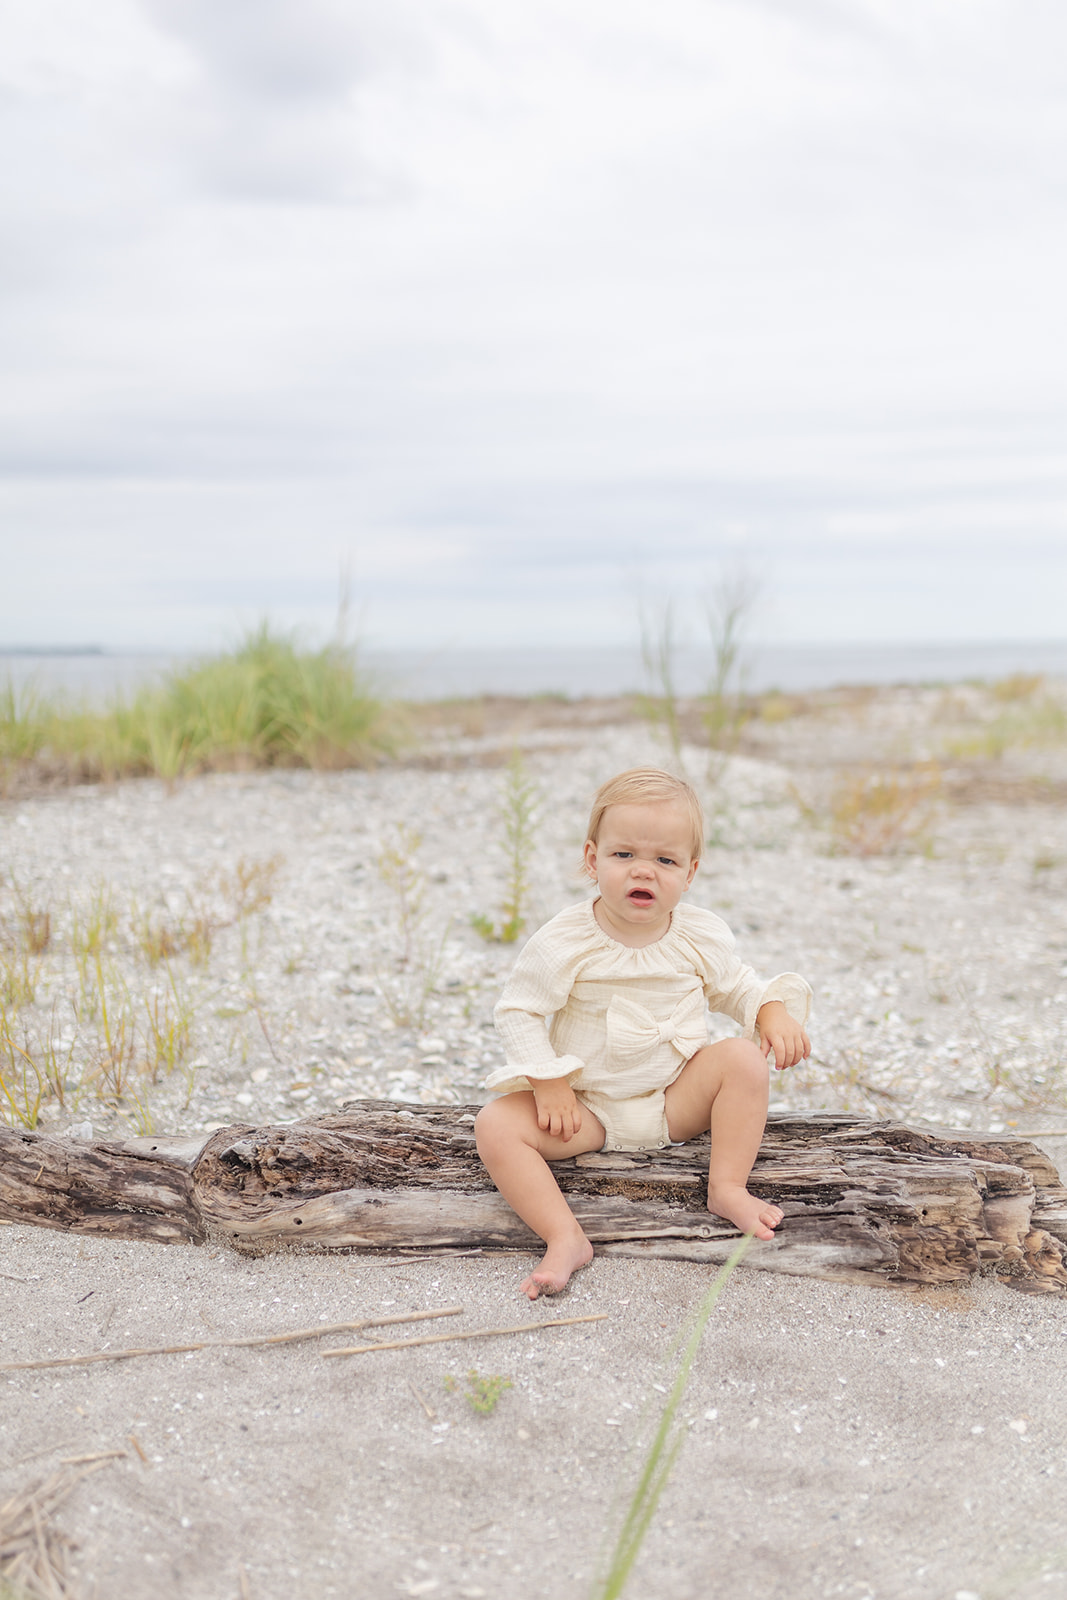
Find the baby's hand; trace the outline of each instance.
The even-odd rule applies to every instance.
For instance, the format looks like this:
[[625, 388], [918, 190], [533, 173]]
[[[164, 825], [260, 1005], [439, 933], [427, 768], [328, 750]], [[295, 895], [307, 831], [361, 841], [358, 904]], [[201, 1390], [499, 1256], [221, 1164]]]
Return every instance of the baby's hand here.
[[538, 1125], [541, 1130], [568, 1142], [581, 1129], [582, 1121], [580, 1105], [567, 1079], [550, 1080], [531, 1080], [536, 1105]]
[[810, 1041], [802, 1026], [790, 1015], [783, 1003], [772, 1000], [763, 1005], [757, 1014], [757, 1024], [760, 1033], [761, 1045], [765, 1055], [773, 1054], [776, 1068], [780, 1071], [793, 1066], [810, 1055]]

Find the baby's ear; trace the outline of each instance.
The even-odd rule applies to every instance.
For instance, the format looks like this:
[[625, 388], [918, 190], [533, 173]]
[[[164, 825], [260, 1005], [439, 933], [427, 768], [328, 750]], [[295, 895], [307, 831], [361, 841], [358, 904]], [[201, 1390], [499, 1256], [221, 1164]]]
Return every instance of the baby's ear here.
[[691, 861], [689, 872], [687, 878], [685, 887], [688, 888], [691, 884], [700, 865], [699, 858]]

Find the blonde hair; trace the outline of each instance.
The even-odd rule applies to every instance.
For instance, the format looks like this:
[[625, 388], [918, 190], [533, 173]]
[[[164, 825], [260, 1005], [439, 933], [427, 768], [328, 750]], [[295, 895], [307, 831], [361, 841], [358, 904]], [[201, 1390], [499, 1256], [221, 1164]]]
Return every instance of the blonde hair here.
[[680, 803], [686, 809], [690, 826], [690, 859], [699, 860], [702, 854], [704, 839], [704, 817], [698, 794], [688, 782], [664, 770], [652, 767], [638, 767], [621, 773], [604, 783], [596, 793], [589, 820], [587, 840], [596, 845], [605, 814], [609, 807], [622, 804]]

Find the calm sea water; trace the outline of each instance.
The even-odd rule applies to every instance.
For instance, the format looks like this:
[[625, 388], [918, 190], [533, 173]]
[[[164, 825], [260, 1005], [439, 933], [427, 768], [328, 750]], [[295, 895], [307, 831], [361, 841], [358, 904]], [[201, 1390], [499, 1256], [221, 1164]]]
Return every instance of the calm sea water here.
[[[751, 646], [746, 653], [745, 686], [752, 690], [809, 690], [844, 685], [957, 682], [967, 679], [995, 680], [1017, 672], [1040, 673], [1067, 679], [1067, 640], [1047, 641], [912, 644]], [[610, 696], [647, 686], [639, 651], [624, 648], [473, 650], [443, 648], [433, 650], [366, 651], [361, 658], [387, 692], [414, 699], [437, 699], [490, 693], [512, 695]], [[192, 658], [176, 654], [0, 653], [0, 684], [36, 682], [40, 687], [99, 702], [158, 677]], [[676, 686], [680, 693], [695, 693], [706, 686], [710, 670], [708, 654], [692, 650], [678, 652]]]

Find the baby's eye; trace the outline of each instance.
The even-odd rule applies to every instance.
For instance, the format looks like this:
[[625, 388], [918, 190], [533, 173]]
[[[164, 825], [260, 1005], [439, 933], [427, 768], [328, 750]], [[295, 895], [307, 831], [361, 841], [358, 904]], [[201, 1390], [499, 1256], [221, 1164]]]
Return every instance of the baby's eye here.
[[674, 858], [672, 858], [665, 856], [660, 856], [658, 860], [660, 864], [673, 866], [677, 864]]
[[632, 859], [632, 852], [622, 850], [618, 850], [612, 853], [616, 857], [620, 859]]

